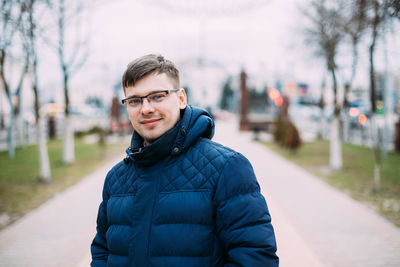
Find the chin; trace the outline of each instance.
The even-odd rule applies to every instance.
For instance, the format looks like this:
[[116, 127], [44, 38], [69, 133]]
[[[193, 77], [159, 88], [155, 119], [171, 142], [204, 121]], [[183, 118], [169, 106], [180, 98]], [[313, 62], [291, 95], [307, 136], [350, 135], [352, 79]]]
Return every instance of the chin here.
[[143, 138], [147, 141], [146, 142], [150, 144], [157, 140], [158, 138], [162, 136], [163, 135], [151, 135], [149, 136], [145, 136], [145, 138]]

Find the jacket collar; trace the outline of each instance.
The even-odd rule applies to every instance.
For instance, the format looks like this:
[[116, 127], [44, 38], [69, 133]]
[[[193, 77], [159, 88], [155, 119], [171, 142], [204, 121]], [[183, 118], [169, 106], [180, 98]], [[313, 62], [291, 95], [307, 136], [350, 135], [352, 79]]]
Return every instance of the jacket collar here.
[[169, 155], [177, 155], [181, 153], [193, 144], [198, 138], [203, 137], [211, 139], [214, 133], [214, 123], [210, 115], [204, 110], [190, 106], [187, 106], [182, 112], [181, 119], [176, 124], [176, 125], [155, 141], [151, 145], [143, 146], [143, 138], [135, 131], [132, 136], [131, 142], [131, 146], [127, 148], [126, 152], [127, 154], [126, 163], [129, 159], [139, 164], [145, 166], [155, 164]]

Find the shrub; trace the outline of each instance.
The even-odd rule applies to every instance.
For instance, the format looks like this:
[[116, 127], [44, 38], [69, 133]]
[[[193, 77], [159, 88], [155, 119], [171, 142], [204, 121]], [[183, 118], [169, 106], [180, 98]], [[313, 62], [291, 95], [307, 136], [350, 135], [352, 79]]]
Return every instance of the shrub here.
[[287, 127], [284, 142], [284, 147], [285, 147], [294, 152], [295, 151], [301, 146], [301, 139], [298, 131], [295, 125], [291, 122], [289, 122]]

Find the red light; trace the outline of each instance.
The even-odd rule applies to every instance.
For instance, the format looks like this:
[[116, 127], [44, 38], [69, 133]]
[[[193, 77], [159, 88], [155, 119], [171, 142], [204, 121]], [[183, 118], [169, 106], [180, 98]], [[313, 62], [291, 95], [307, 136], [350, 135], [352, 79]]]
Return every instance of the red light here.
[[274, 101], [275, 105], [279, 107], [283, 104], [283, 100], [281, 96], [278, 96]]
[[358, 108], [354, 107], [353, 107], [349, 109], [349, 114], [351, 117], [355, 117], [359, 115], [360, 113]]
[[274, 100], [278, 98], [279, 96], [280, 98], [280, 93], [277, 89], [273, 88], [269, 91], [268, 95], [270, 99]]
[[367, 117], [363, 114], [361, 114], [358, 118], [358, 122], [362, 125], [364, 125], [366, 123]]

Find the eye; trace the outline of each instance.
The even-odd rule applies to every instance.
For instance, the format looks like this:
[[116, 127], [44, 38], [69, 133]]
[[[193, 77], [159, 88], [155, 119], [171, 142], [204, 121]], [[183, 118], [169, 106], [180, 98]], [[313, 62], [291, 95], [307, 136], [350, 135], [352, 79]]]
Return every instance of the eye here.
[[128, 100], [128, 104], [131, 105], [140, 105], [141, 103], [141, 99], [139, 98], [132, 98]]
[[161, 93], [156, 93], [149, 96], [148, 97], [151, 101], [155, 101], [157, 102], [161, 101], [166, 97], [166, 93], [164, 92], [159, 92]]

